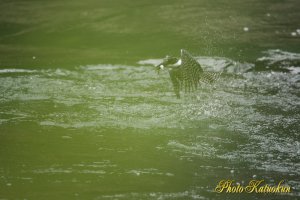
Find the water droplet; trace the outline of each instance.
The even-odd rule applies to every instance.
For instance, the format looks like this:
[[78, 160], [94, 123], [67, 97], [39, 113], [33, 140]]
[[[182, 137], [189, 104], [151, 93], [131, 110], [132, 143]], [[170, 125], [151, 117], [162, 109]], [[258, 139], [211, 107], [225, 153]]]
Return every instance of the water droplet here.
[[247, 31], [248, 33], [249, 29], [248, 27], [244, 27], [243, 29], [246, 33]]
[[170, 173], [166, 173], [167, 176], [174, 176], [174, 174]]
[[62, 136], [63, 139], [72, 139], [72, 137], [68, 136]]

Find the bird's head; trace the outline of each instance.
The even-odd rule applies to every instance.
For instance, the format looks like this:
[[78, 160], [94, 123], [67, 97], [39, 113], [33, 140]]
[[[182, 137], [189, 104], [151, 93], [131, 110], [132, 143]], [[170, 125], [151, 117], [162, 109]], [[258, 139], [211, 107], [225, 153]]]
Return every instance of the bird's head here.
[[168, 68], [166, 69], [171, 68], [177, 66], [178, 66], [180, 60], [178, 58], [174, 57], [166, 56], [161, 63], [156, 66], [156, 69], [159, 74], [160, 69], [161, 70], [165, 70], [163, 69]]

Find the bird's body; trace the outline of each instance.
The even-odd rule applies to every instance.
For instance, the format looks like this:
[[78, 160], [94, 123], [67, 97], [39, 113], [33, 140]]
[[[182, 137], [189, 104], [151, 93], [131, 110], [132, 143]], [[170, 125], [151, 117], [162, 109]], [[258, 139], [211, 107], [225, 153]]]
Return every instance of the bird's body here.
[[200, 82], [210, 83], [214, 81], [219, 77], [220, 73], [204, 71], [201, 66], [187, 51], [182, 49], [181, 51], [181, 55], [180, 59], [173, 57], [168, 56], [164, 59], [162, 63], [157, 66], [158, 70], [166, 68], [168, 69], [170, 76], [174, 89], [175, 95], [176, 93], [177, 98], [180, 98], [180, 90], [184, 90], [185, 92], [189, 92], [193, 91], [197, 89]]

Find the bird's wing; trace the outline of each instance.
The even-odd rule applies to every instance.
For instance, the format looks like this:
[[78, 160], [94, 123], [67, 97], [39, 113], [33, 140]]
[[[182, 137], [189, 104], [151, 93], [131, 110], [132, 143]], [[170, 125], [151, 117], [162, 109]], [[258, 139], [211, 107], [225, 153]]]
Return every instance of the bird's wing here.
[[203, 71], [203, 70], [201, 66], [187, 51], [182, 49], [181, 52], [181, 65], [177, 67], [170, 70], [169, 72], [170, 76], [174, 89], [175, 95], [176, 93], [177, 98], [180, 98], [180, 90], [184, 90], [186, 92], [190, 92], [196, 90], [200, 81], [203, 82], [207, 83], [211, 83], [217, 80], [222, 72], [217, 72]]
[[170, 70], [169, 73], [173, 86], [175, 94], [176, 94], [177, 98], [180, 98], [180, 75], [181, 75], [178, 71], [177, 69], [172, 69], [174, 70]]
[[186, 91], [184, 92], [189, 92], [194, 90], [197, 89], [199, 82], [203, 73], [203, 70], [200, 65], [187, 51], [182, 49], [181, 52], [181, 63], [180, 70], [182, 74], [181, 78], [180, 79], [180, 87]]
[[219, 79], [219, 78], [222, 73], [223, 72], [218, 72], [204, 71], [200, 77], [200, 81], [206, 83], [211, 83]]

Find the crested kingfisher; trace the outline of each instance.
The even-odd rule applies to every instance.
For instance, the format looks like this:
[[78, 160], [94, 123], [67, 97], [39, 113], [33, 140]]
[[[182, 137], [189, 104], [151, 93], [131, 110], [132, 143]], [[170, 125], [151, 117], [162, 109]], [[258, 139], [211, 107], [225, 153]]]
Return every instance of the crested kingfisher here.
[[185, 92], [189, 92], [193, 91], [197, 89], [200, 82], [211, 83], [218, 79], [221, 73], [216, 72], [204, 71], [201, 66], [196, 60], [196, 59], [191, 56], [190, 53], [183, 49], [181, 49], [181, 57], [179, 58], [174, 57], [166, 56], [161, 63], [156, 66], [157, 71], [168, 69], [169, 73], [173, 86], [175, 94], [176, 94], [177, 98], [180, 98], [180, 90], [184, 90]]

